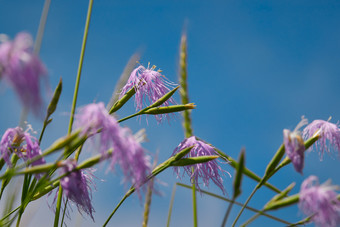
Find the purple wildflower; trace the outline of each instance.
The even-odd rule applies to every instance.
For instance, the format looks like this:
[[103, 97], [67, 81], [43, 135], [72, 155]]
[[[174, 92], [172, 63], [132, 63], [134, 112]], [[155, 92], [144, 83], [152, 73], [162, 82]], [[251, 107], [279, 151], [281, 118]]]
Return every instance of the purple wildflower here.
[[[97, 104], [95, 103], [89, 104], [81, 108], [80, 109], [75, 117], [75, 126], [81, 128], [82, 128], [82, 134], [90, 137], [96, 134], [101, 130], [99, 136], [100, 152], [103, 153], [109, 149], [113, 147], [116, 152], [124, 152], [121, 141], [120, 130], [121, 129], [116, 119], [108, 113], [108, 112], [105, 108], [104, 103], [101, 102]], [[93, 137], [92, 141], [94, 144], [95, 140]]]
[[[189, 175], [191, 181], [195, 183], [197, 189], [200, 190], [200, 184], [201, 184], [199, 179], [202, 179], [204, 185], [209, 186], [209, 180], [212, 180], [222, 191], [225, 195], [225, 189], [223, 185], [223, 180], [219, 172], [220, 171], [224, 176], [223, 172], [227, 172], [230, 176], [229, 172], [223, 170], [218, 164], [216, 160], [213, 160], [208, 162], [185, 166], [183, 167], [185, 172]], [[173, 152], [173, 155], [186, 148], [195, 145], [191, 150], [184, 158], [191, 157], [207, 156], [211, 155], [215, 155], [217, 154], [213, 147], [203, 142], [204, 141], [197, 140], [195, 136], [193, 136], [188, 138], [181, 142]], [[178, 175], [176, 176], [180, 178], [180, 167], [174, 167], [174, 172]]]
[[340, 225], [340, 202], [337, 198], [337, 193], [334, 191], [339, 189], [336, 185], [331, 185], [329, 181], [319, 186], [318, 178], [315, 176], [311, 176], [302, 183], [300, 192], [299, 205], [300, 209], [307, 215], [312, 216], [311, 220], [315, 222], [316, 225], [326, 227], [334, 227]]
[[[141, 65], [132, 71], [127, 83], [122, 89], [120, 94], [120, 98], [129, 90], [134, 87], [136, 92], [135, 97], [135, 102], [136, 110], [140, 110], [149, 105], [150, 105], [169, 92], [171, 87], [176, 85], [168, 81], [166, 77], [162, 75], [160, 70], [154, 72], [155, 66], [150, 67], [146, 68]], [[172, 102], [174, 105], [175, 101], [171, 98], [165, 102], [160, 106], [169, 106]], [[163, 115], [155, 115], [158, 122], [161, 122]]]
[[138, 189], [145, 178], [150, 171], [151, 167], [150, 158], [142, 147], [139, 142], [139, 138], [137, 138], [132, 134], [130, 129], [126, 128], [121, 128], [121, 133], [121, 146], [125, 148], [119, 152], [113, 152], [111, 163], [111, 169], [114, 169], [115, 164], [119, 164], [125, 176], [125, 181], [130, 180], [135, 186]]
[[299, 130], [300, 128], [308, 123], [307, 119], [303, 118], [302, 119], [296, 127], [292, 133], [289, 129], [284, 129], [283, 132], [284, 139], [285, 151], [290, 160], [291, 160], [294, 167], [296, 171], [302, 174], [302, 170], [304, 166], [304, 157], [305, 147], [304, 142], [301, 136], [301, 132]]
[[[38, 140], [34, 137], [29, 134], [28, 131], [33, 129], [30, 127], [25, 131], [19, 127], [11, 128], [7, 129], [2, 138], [0, 144], [0, 158], [3, 158], [7, 165], [11, 166], [12, 164], [10, 160], [10, 157], [13, 151], [15, 153], [25, 161], [30, 160], [37, 156], [42, 154], [39, 144]], [[41, 158], [32, 163], [32, 166], [43, 164], [45, 164], [45, 159]], [[39, 177], [39, 175], [36, 176]]]
[[32, 49], [33, 40], [30, 34], [22, 32], [18, 34], [13, 41], [5, 41], [0, 46], [0, 71], [1, 75], [15, 90], [24, 106], [28, 109], [32, 109], [35, 114], [39, 115], [42, 105], [42, 101], [40, 93], [39, 82], [40, 77], [46, 74], [46, 70], [42, 63], [37, 56], [33, 54]]
[[319, 120], [315, 120], [307, 126], [303, 131], [303, 138], [308, 139], [315, 136], [320, 136], [319, 140], [315, 143], [315, 147], [320, 150], [320, 157], [322, 161], [324, 150], [330, 154], [331, 152], [330, 153], [331, 148], [338, 150], [339, 153], [340, 151], [340, 132], [338, 123], [336, 124], [330, 123], [329, 121]]
[[62, 163], [62, 170], [61, 174], [64, 174], [70, 172], [67, 176], [63, 177], [60, 181], [62, 187], [67, 198], [71, 201], [75, 203], [79, 211], [83, 211], [87, 214], [94, 220], [93, 215], [94, 209], [91, 202], [92, 197], [90, 184], [94, 185], [93, 184], [92, 177], [92, 173], [87, 173], [85, 174], [83, 170], [77, 170], [73, 171], [76, 166], [76, 160], [67, 160]]
[[[130, 180], [133, 184], [142, 182], [145, 178], [150, 169], [150, 161], [148, 156], [146, 156], [144, 150], [136, 139], [132, 135], [130, 130], [126, 128], [121, 128], [116, 120], [113, 116], [109, 115], [103, 103], [99, 103], [97, 104], [90, 104], [80, 109], [80, 110], [76, 116], [76, 125], [82, 127], [82, 132], [88, 136], [91, 136], [98, 133], [100, 148], [100, 152], [103, 153], [110, 148], [113, 148], [112, 158], [110, 168], [114, 169], [115, 164], [119, 164], [125, 176], [125, 180]], [[100, 133], [97, 132], [100, 130]]]

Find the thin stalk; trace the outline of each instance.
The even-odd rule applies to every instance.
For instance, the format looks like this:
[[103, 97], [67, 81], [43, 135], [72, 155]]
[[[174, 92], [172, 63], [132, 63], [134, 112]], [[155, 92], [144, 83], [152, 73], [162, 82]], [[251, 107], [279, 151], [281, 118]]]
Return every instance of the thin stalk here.
[[83, 36], [83, 40], [82, 45], [77, 74], [75, 87], [74, 92], [73, 101], [72, 106], [71, 113], [68, 130], [69, 134], [72, 130], [72, 128], [74, 117], [77, 100], [79, 87], [82, 69], [85, 52], [89, 27], [91, 16], [92, 10], [93, 0], [89, 0], [89, 4], [88, 9], [86, 22]]
[[257, 185], [252, 192], [242, 207], [240, 211], [234, 221], [232, 225], [232, 227], [234, 227], [236, 223], [240, 217], [243, 211], [249, 202], [250, 200], [258, 189], [261, 187], [261, 182], [257, 184]]
[[240, 226], [244, 227], [248, 225], [255, 220], [260, 216], [262, 212], [258, 212], [260, 213], [257, 213], [254, 215], [248, 220], [243, 224]]
[[[180, 71], [179, 75], [180, 89], [181, 100], [182, 104], [186, 104], [189, 103], [188, 87], [187, 78], [187, 37], [185, 32], [184, 31], [181, 38], [180, 53], [179, 71]], [[183, 127], [186, 139], [194, 135], [193, 134], [193, 133], [190, 110], [187, 110], [183, 111]], [[193, 217], [193, 221], [194, 227], [197, 227], [197, 206], [196, 191], [195, 184], [194, 180], [190, 183], [192, 183], [192, 191]], [[194, 171], [193, 167], [191, 171]]]
[[[193, 178], [192, 183], [192, 197], [193, 213], [193, 226], [196, 227], [197, 227], [197, 206], [196, 191], [195, 182]], [[193, 173], [194, 169], [192, 166], [192, 171]]]
[[116, 122], [120, 123], [124, 121], [134, 117], [142, 114], [142, 111], [140, 111], [136, 113], [121, 119]]
[[1, 224], [5, 219], [6, 219], [12, 214], [21, 208], [21, 205], [19, 206], [4, 216], [0, 221]]
[[60, 213], [62, 198], [63, 189], [60, 185], [59, 187], [58, 196], [57, 200], [56, 209], [54, 223], [54, 227], [58, 227], [58, 225]]
[[[81, 52], [79, 62], [78, 69], [75, 86], [73, 100], [72, 104], [71, 113], [68, 130], [68, 134], [70, 134], [72, 130], [72, 126], [73, 124], [75, 111], [77, 100], [80, 81], [83, 63], [83, 62], [87, 40], [88, 33], [92, 10], [93, 2], [93, 0], [89, 0], [86, 22], [83, 37]], [[59, 216], [60, 214], [60, 209], [62, 198], [62, 193], [63, 191], [61, 185], [59, 187], [59, 191], [58, 195], [57, 204], [54, 223], [54, 227], [58, 227]]]
[[118, 209], [120, 206], [125, 200], [127, 198], [136, 190], [134, 189], [136, 188], [132, 187], [130, 189], [124, 196], [115, 208], [106, 221], [103, 225], [103, 227], [105, 227], [108, 223], [112, 217]]
[[171, 226], [170, 225], [171, 216], [172, 212], [173, 205], [176, 191], [176, 184], [174, 184], [171, 197], [169, 208], [167, 222], [167, 227]]
[[65, 203], [63, 213], [61, 222], [61, 226], [63, 226], [64, 220], [65, 215], [68, 201], [68, 198]]
[[43, 36], [47, 19], [48, 14], [51, 1], [52, 0], [45, 0], [45, 1], [42, 13], [40, 20], [39, 26], [35, 42], [34, 47], [34, 48], [33, 52], [37, 55], [39, 55], [40, 50]]
[[235, 201], [235, 197], [233, 197], [233, 198], [230, 203], [229, 202], [228, 208], [223, 220], [221, 227], [224, 227], [225, 226], [230, 213], [233, 205]]
[[23, 212], [19, 211], [19, 215], [17, 220], [16, 227], [20, 227], [20, 223]]
[[39, 137], [39, 145], [41, 143], [43, 135], [48, 124], [47, 121], [48, 121], [47, 117], [44, 121], [42, 130]]
[[[192, 146], [187, 148], [186, 148], [179, 152], [174, 156], [171, 157], [162, 163], [157, 166], [157, 167], [153, 169], [152, 173], [147, 176], [145, 180], [138, 184], [140, 188], [142, 186], [154, 177], [165, 170], [166, 169], [174, 162], [180, 159], [188, 153], [194, 147]], [[124, 202], [126, 198], [130, 196], [135, 190], [135, 186], [134, 184], [124, 196], [115, 208], [106, 221], [103, 226], [103, 227], [107, 225], [110, 220], [115, 213], [123, 202]]]
[[[287, 225], [291, 225], [292, 224], [284, 220], [271, 215], [263, 212], [262, 213], [261, 212], [261, 211], [256, 209], [249, 206], [245, 206], [245, 208], [251, 211], [258, 213], [261, 213], [262, 217], [263, 216], [265, 216], [272, 219], [285, 224]], [[201, 189], [200, 192], [204, 194], [206, 194], [213, 197], [223, 200], [227, 202], [231, 202], [231, 200], [221, 196], [215, 194]], [[181, 183], [176, 183], [176, 185], [178, 185], [188, 189], [191, 189], [192, 186]], [[243, 206], [243, 204], [236, 201], [235, 200], [234, 204], [239, 206]]]
[[29, 188], [30, 178], [30, 174], [25, 174], [24, 179], [24, 181], [22, 187], [21, 204], [21, 209], [19, 211], [19, 215], [17, 221], [17, 226], [19, 227], [19, 226], [23, 212], [24, 212], [26, 205], [24, 202], [25, 202], [28, 188]]
[[[152, 196], [154, 184], [154, 178], [152, 178], [148, 184], [148, 186], [145, 200], [144, 213], [144, 219], [142, 225], [143, 227], [147, 227], [149, 218], [150, 210], [151, 206]], [[154, 160], [152, 168], [155, 168], [157, 165], [157, 161], [158, 151], [156, 157]]]

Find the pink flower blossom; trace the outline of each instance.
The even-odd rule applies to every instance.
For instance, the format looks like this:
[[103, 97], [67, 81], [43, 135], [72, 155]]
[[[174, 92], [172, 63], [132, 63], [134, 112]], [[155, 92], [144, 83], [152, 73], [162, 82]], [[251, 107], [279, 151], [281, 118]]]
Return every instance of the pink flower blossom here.
[[340, 223], [340, 202], [337, 198], [337, 194], [334, 190], [339, 190], [339, 187], [330, 184], [330, 182], [327, 182], [319, 186], [318, 178], [315, 176], [311, 176], [302, 183], [300, 192], [299, 203], [299, 207], [306, 215], [310, 216], [312, 215], [311, 219], [316, 225], [324, 227], [337, 227]]
[[[12, 164], [10, 158], [13, 152], [25, 161], [30, 160], [37, 156], [42, 154], [39, 144], [38, 140], [34, 137], [30, 135], [29, 130], [33, 130], [29, 127], [26, 131], [19, 127], [14, 128], [8, 128], [2, 137], [0, 143], [0, 158], [3, 159], [10, 167]], [[45, 161], [42, 157], [31, 164], [33, 166], [38, 165], [45, 164]], [[39, 174], [35, 176], [39, 179]]]
[[[129, 181], [138, 188], [139, 185], [145, 178], [150, 171], [151, 166], [149, 157], [141, 146], [139, 142], [132, 134], [128, 128], [121, 128], [117, 121], [113, 116], [109, 115], [103, 103], [94, 104], [94, 103], [86, 106], [80, 109], [76, 116], [76, 120], [75, 124], [82, 129], [83, 134], [90, 136], [97, 134], [99, 140], [100, 152], [103, 153], [109, 149], [113, 148], [110, 167], [113, 170], [118, 163], [124, 174], [124, 180]], [[96, 138], [92, 137], [91, 139], [93, 144]], [[96, 149], [96, 146], [92, 146], [92, 149]]]
[[6, 41], [0, 44], [0, 74], [14, 89], [18, 95], [22, 103], [27, 109], [32, 110], [37, 115], [39, 115], [42, 107], [42, 100], [40, 92], [40, 77], [47, 74], [45, 67], [36, 55], [32, 51], [33, 40], [30, 34], [22, 32], [18, 34], [13, 41]]
[[[225, 189], [223, 185], [223, 180], [221, 176], [226, 172], [230, 175], [227, 171], [225, 171], [221, 168], [216, 160], [206, 162], [193, 165], [184, 166], [183, 168], [185, 173], [189, 176], [191, 180], [195, 185], [198, 190], [200, 190], [201, 180], [204, 186], [209, 186], [209, 181], [212, 180], [222, 191], [225, 195]], [[203, 142], [204, 141], [197, 140], [195, 136], [193, 136], [188, 138], [181, 142], [173, 152], [173, 155], [177, 154], [180, 151], [186, 148], [194, 145], [190, 152], [182, 158], [204, 156], [215, 155], [217, 154], [213, 147]], [[174, 171], [180, 179], [180, 167], [174, 167]]]
[[74, 202], [77, 207], [79, 211], [83, 211], [87, 214], [94, 220], [93, 215], [94, 209], [91, 202], [92, 197], [91, 192], [91, 185], [94, 185], [92, 178], [92, 173], [81, 170], [73, 170], [76, 166], [76, 161], [69, 159], [62, 163], [61, 173], [62, 175], [66, 173], [71, 172], [66, 176], [61, 179], [60, 182], [66, 196], [70, 201]]
[[340, 152], [340, 132], [338, 123], [334, 124], [329, 122], [330, 121], [319, 120], [315, 120], [307, 126], [303, 131], [303, 136], [306, 140], [314, 136], [319, 135], [320, 137], [316, 143], [315, 144], [315, 148], [320, 150], [320, 157], [322, 160], [324, 152], [325, 151], [330, 154], [331, 153], [331, 149], [334, 149]]
[[291, 160], [294, 167], [296, 171], [302, 174], [302, 170], [304, 166], [304, 157], [305, 147], [304, 142], [301, 136], [301, 132], [299, 130], [301, 127], [307, 124], [307, 119], [302, 118], [300, 122], [296, 127], [292, 133], [289, 129], [284, 129], [283, 132], [284, 139], [285, 151], [290, 160]]
[[[160, 70], [155, 71], [155, 66], [146, 68], [141, 65], [132, 71], [127, 83], [122, 89], [120, 94], [120, 98], [129, 90], [134, 87], [136, 92], [135, 97], [135, 105], [137, 111], [142, 109], [152, 104], [167, 93], [169, 92], [171, 87], [174, 87], [174, 83], [168, 81], [166, 77], [162, 75]], [[171, 98], [165, 102], [160, 106], [169, 106], [172, 102], [174, 105], [175, 101]], [[155, 115], [158, 122], [161, 122], [165, 115]]]

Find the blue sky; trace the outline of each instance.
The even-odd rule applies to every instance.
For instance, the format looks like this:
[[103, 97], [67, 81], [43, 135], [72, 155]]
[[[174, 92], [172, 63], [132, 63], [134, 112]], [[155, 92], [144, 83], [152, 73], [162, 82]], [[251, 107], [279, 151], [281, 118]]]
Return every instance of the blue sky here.
[[[164, 74], [172, 81], [177, 82], [179, 42], [183, 26], [187, 23], [188, 45], [188, 77], [190, 100], [198, 106], [192, 113], [194, 133], [236, 159], [242, 146], [246, 148], [246, 165], [261, 176], [266, 165], [282, 142], [282, 129], [293, 130], [303, 115], [311, 121], [317, 119], [327, 120], [331, 115], [336, 123], [340, 118], [339, 92], [340, 76], [340, 31], [338, 26], [340, 19], [340, 3], [336, 1], [225, 1], [120, 1], [101, 0], [94, 3], [79, 93], [78, 106], [94, 102], [108, 102], [116, 82], [131, 55], [138, 51], [141, 55], [140, 62], [145, 65], [149, 62], [162, 69]], [[53, 89], [63, 77], [64, 88], [60, 103], [52, 123], [46, 131], [46, 138], [42, 145], [44, 149], [57, 138], [66, 134], [88, 2], [79, 0], [69, 1], [52, 1], [40, 54], [49, 72], [49, 80]], [[97, 191], [93, 191], [96, 223], [87, 218], [78, 217], [75, 207], [72, 221], [67, 221], [71, 227], [78, 221], [83, 226], [97, 226], [102, 224], [128, 188], [121, 184], [122, 174], [105, 173], [107, 165], [98, 166], [97, 176], [105, 182], [97, 181]], [[13, 37], [21, 30], [36, 34], [44, 1], [0, 0], [0, 32]], [[169, 123], [158, 124], [151, 117], [148, 124], [132, 119], [122, 124], [132, 128], [135, 132], [145, 127], [150, 141], [144, 145], [152, 154], [159, 150], [159, 161], [166, 160], [184, 137], [180, 116]], [[336, 153], [331, 157], [326, 155], [321, 163], [316, 151], [307, 155], [303, 176], [296, 173], [292, 166], [288, 166], [270, 181], [282, 189], [294, 180], [297, 184], [293, 192], [298, 192], [302, 180], [313, 174], [319, 176], [321, 183], [331, 178], [335, 184], [340, 184], [338, 173], [340, 161]], [[162, 196], [154, 195], [150, 215], [150, 226], [165, 226], [172, 186], [178, 180], [169, 170], [159, 176], [159, 180], [168, 184], [159, 186]], [[0, 135], [8, 128], [17, 126], [22, 108], [13, 90], [0, 81]], [[198, 197], [200, 226], [219, 226], [228, 204], [208, 196]], [[143, 204], [135, 194], [126, 201], [111, 222], [113, 226], [139, 226], [142, 220]], [[183, 188], [177, 188], [171, 226], [191, 226], [191, 192]], [[44, 223], [51, 223], [53, 216], [44, 199], [37, 206], [35, 217], [28, 214], [24, 217], [31, 220], [31, 226]], [[272, 214], [293, 222], [303, 217], [295, 206]], [[250, 204], [260, 209], [273, 194], [263, 188]], [[243, 192], [240, 201], [244, 201], [256, 184], [245, 178]], [[266, 218], [259, 218], [253, 225], [270, 226], [281, 226]], [[122, 117], [134, 112], [133, 102], [117, 113]], [[40, 120], [30, 116], [29, 121], [38, 132], [43, 125]], [[231, 197], [232, 179], [225, 177], [225, 186]], [[246, 220], [253, 214], [246, 212], [239, 223]], [[211, 184], [209, 190], [220, 195], [219, 190]], [[230, 217], [235, 217], [239, 208], [234, 207]], [[233, 169], [227, 165], [222, 166], [233, 175]], [[175, 99], [180, 101], [177, 93]]]

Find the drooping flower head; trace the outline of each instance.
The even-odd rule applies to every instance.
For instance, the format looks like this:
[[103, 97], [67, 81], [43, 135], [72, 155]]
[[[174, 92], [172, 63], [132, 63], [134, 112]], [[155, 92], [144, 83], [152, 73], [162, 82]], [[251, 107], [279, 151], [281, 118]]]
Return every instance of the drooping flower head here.
[[[0, 158], [3, 159], [10, 167], [12, 164], [10, 158], [13, 152], [25, 161], [30, 160], [37, 156], [42, 154], [39, 144], [38, 140], [34, 137], [30, 135], [29, 130], [33, 130], [30, 126], [25, 132], [21, 127], [11, 128], [7, 129], [2, 138], [0, 144]], [[45, 161], [42, 157], [31, 164], [33, 166], [43, 164], [45, 164]], [[37, 174], [36, 177], [40, 177]]]
[[63, 189], [66, 196], [70, 201], [74, 202], [80, 212], [82, 211], [87, 214], [94, 220], [93, 216], [94, 208], [91, 203], [92, 195], [91, 185], [93, 185], [92, 176], [92, 172], [86, 172], [82, 170], [73, 170], [76, 166], [76, 161], [71, 159], [66, 160], [62, 163], [61, 174], [70, 173], [66, 176], [61, 178], [60, 183]]
[[301, 132], [299, 130], [300, 128], [308, 123], [307, 119], [306, 119], [302, 117], [302, 119], [300, 122], [296, 127], [292, 133], [290, 130], [286, 129], [283, 130], [284, 143], [285, 147], [285, 151], [290, 160], [291, 160], [294, 167], [296, 171], [302, 174], [302, 170], [304, 166], [304, 157], [305, 147], [304, 142], [301, 136]]
[[97, 138], [92, 137], [100, 131], [98, 135], [99, 139], [100, 151], [102, 153], [113, 147], [116, 153], [123, 149], [120, 142], [121, 137], [120, 136], [120, 127], [118, 123], [114, 117], [110, 115], [105, 108], [104, 103], [100, 102], [101, 103], [92, 103], [80, 108], [78, 112], [75, 117], [75, 126], [82, 129], [82, 134], [91, 137], [91, 142], [94, 143]]
[[114, 169], [115, 165], [118, 164], [122, 170], [125, 176], [124, 181], [131, 181], [132, 185], [133, 183], [138, 190], [141, 184], [146, 177], [150, 172], [151, 166], [150, 160], [150, 156], [146, 155], [146, 151], [142, 147], [138, 138], [132, 134], [130, 128], [121, 128], [121, 139], [119, 142], [123, 143], [120, 146], [124, 148], [121, 152], [114, 152], [112, 158], [110, 168]]
[[315, 120], [307, 126], [303, 131], [303, 136], [306, 140], [314, 136], [321, 136], [315, 144], [315, 148], [320, 150], [319, 151], [320, 155], [320, 159], [322, 160], [324, 152], [325, 151], [330, 154], [331, 154], [331, 147], [339, 152], [340, 152], [340, 132], [339, 125], [338, 123], [334, 124], [329, 122], [330, 121], [319, 120]]
[[45, 67], [36, 55], [32, 51], [33, 40], [30, 34], [22, 32], [18, 34], [12, 42], [8, 40], [0, 44], [0, 71], [1, 75], [14, 89], [18, 95], [23, 105], [28, 109], [33, 111], [37, 116], [41, 112], [42, 100], [40, 93], [40, 77], [47, 74]]
[[[128, 91], [132, 88], [134, 88], [136, 92], [135, 97], [135, 102], [136, 110], [140, 110], [152, 104], [167, 93], [169, 92], [171, 87], [174, 87], [174, 83], [168, 81], [166, 77], [162, 75], [160, 70], [155, 71], [156, 66], [146, 68], [141, 65], [133, 70], [130, 76], [126, 85], [122, 89], [120, 94], [120, 98]], [[169, 106], [172, 102], [174, 105], [175, 101], [171, 98], [165, 102], [160, 106]], [[162, 115], [154, 115], [159, 123], [164, 116]]]
[[331, 185], [329, 181], [319, 186], [318, 178], [315, 176], [311, 176], [302, 183], [300, 192], [299, 203], [299, 207], [306, 215], [310, 216], [312, 215], [311, 219], [316, 225], [324, 227], [337, 227], [340, 223], [340, 202], [337, 198], [337, 194], [334, 190], [339, 190], [339, 186]]
[[[201, 180], [204, 186], [209, 186], [209, 181], [211, 180], [221, 189], [223, 193], [225, 193], [225, 189], [223, 185], [223, 180], [221, 176], [226, 172], [230, 177], [230, 174], [226, 171], [221, 168], [216, 160], [206, 162], [193, 165], [184, 166], [184, 173], [187, 173], [191, 180], [191, 181], [195, 183], [197, 189], [200, 190]], [[204, 141], [197, 140], [195, 136], [193, 136], [188, 138], [183, 141], [177, 146], [173, 152], [173, 156], [182, 150], [191, 146], [194, 146], [188, 154], [183, 158], [192, 157], [207, 156], [211, 155], [215, 155], [217, 154], [213, 147], [203, 142]], [[180, 179], [180, 167], [174, 167], [174, 171]]]
[[121, 168], [125, 176], [125, 181], [130, 180], [132, 184], [139, 183], [145, 178], [150, 169], [150, 158], [146, 155], [144, 150], [139, 143], [134, 137], [129, 129], [125, 128], [121, 128], [116, 120], [113, 116], [109, 115], [103, 103], [94, 104], [94, 103], [86, 106], [80, 109], [76, 116], [76, 120], [75, 125], [82, 128], [82, 132], [88, 136], [91, 136], [98, 133], [99, 140], [100, 152], [103, 153], [113, 147], [113, 152], [111, 158], [111, 163], [110, 168], [113, 169], [117, 163]]

